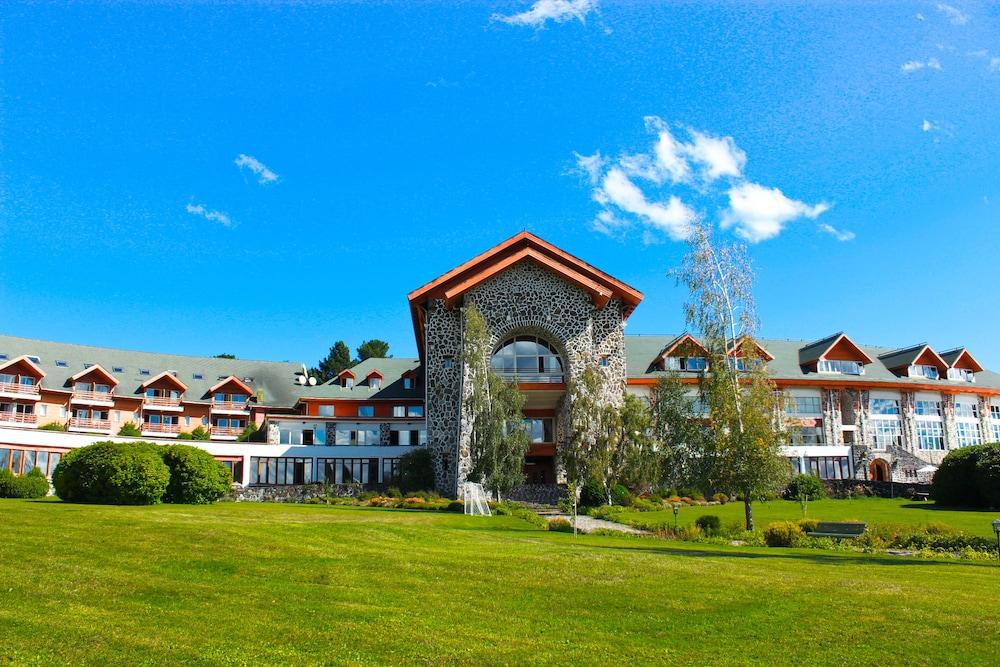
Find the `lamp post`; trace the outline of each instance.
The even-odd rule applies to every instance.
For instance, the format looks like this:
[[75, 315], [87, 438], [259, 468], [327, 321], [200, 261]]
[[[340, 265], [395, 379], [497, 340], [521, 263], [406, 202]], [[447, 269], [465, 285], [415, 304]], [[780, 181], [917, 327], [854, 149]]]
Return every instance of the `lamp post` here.
[[[678, 517], [680, 506], [677, 502], [672, 506], [675, 522], [675, 534], [677, 533], [678, 527]], [[1000, 523], [1000, 522], [994, 522], [995, 529]], [[997, 529], [1000, 530], [1000, 528]]]
[[1000, 519], [992, 521], [992, 526], [997, 536], [998, 546], [998, 559], [1000, 559]]

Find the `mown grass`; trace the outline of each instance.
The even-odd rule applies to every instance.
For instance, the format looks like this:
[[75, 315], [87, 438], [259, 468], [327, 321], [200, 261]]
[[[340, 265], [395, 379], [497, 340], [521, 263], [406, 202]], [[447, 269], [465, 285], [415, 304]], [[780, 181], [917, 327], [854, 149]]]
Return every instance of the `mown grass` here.
[[[933, 502], [928, 502], [870, 497], [862, 497], [848, 500], [828, 499], [808, 502], [806, 516], [820, 520], [835, 521], [856, 520], [879, 525], [891, 524], [925, 526], [930, 523], [942, 523], [969, 535], [995, 537], [991, 522], [1000, 518], [1000, 511], [965, 510], [940, 507]], [[724, 525], [732, 523], [744, 524], [744, 506], [742, 502], [732, 502], [724, 505], [704, 506], [681, 506], [678, 516], [678, 525], [693, 524], [699, 516], [710, 514], [719, 516]], [[800, 504], [794, 501], [775, 500], [767, 502], [754, 502], [753, 509], [756, 527], [761, 530], [771, 521], [796, 521], [803, 516]], [[673, 511], [669, 510], [647, 512], [627, 511], [622, 513], [622, 520], [627, 523], [662, 524], [672, 526], [674, 521]]]
[[50, 501], [0, 501], [0, 659], [19, 664], [515, 664], [538, 663], [583, 664], [995, 664], [1000, 646], [1000, 568], [996, 564], [921, 560], [801, 550], [745, 549], [668, 542], [647, 538], [580, 536], [539, 531], [512, 517], [476, 518], [444, 513], [299, 505], [251, 504], [136, 507], [83, 506]]

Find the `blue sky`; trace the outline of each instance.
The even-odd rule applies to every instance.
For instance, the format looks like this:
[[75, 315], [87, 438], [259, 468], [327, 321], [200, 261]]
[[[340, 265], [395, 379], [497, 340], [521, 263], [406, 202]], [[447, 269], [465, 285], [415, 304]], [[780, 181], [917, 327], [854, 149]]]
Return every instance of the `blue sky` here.
[[926, 340], [939, 349], [966, 344], [982, 363], [1000, 368], [997, 261], [1000, 183], [1000, 4], [838, 3], [825, 7], [790, 4], [543, 2], [266, 4], [220, 7], [204, 4], [2, 5], [0, 139], [0, 333], [167, 352], [315, 361], [337, 339], [385, 338], [397, 356], [416, 354], [405, 296], [410, 290], [522, 229], [528, 229], [641, 289], [647, 296], [628, 324], [627, 333], [671, 333], [683, 329], [683, 293], [665, 274], [681, 257], [684, 221], [711, 220], [725, 238], [749, 238], [758, 275], [757, 298], [763, 336], [815, 339], [843, 328], [858, 342], [899, 346]]

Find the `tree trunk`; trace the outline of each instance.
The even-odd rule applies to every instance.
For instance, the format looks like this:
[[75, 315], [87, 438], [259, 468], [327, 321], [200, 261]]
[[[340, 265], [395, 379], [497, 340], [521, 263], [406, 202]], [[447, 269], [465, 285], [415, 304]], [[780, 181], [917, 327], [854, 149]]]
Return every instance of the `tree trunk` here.
[[747, 531], [754, 531], [754, 524], [752, 504], [752, 499], [750, 494], [745, 494], [744, 498], [745, 512], [745, 523]]

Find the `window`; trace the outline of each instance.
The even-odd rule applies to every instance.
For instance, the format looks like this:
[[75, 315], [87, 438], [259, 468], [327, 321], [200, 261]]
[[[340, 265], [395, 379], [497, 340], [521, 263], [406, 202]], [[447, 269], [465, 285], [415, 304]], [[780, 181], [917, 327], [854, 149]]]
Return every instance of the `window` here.
[[390, 440], [389, 444], [393, 446], [414, 446], [426, 444], [423, 436], [424, 431], [417, 429], [405, 429], [395, 430], [390, 430]]
[[382, 470], [382, 483], [387, 485], [390, 484], [395, 484], [399, 482], [399, 458], [384, 458], [381, 460]]
[[393, 406], [393, 417], [406, 417], [406, 406]]
[[374, 376], [369, 379], [369, 386], [375, 390], [380, 390], [381, 386], [382, 379], [376, 376]]
[[450, 371], [454, 366], [454, 356], [448, 355], [443, 358], [443, 368]]
[[8, 354], [6, 353], [0, 353], [0, 360], [8, 360], [9, 358]]
[[792, 396], [789, 401], [786, 408], [786, 413], [790, 415], [822, 415], [821, 397], [801, 396]]
[[21, 375], [20, 378], [20, 384], [23, 386], [33, 386], [36, 384], [36, 380], [34, 377]]
[[360, 427], [356, 425], [337, 425], [335, 433], [335, 445], [362, 446], [371, 446], [380, 444], [380, 428], [377, 426], [372, 426]]
[[548, 382], [561, 383], [563, 379], [563, 365], [560, 356], [553, 346], [543, 339], [535, 336], [525, 336], [521, 335], [505, 340], [491, 356], [492, 369], [506, 379], [518, 378], [533, 382]]
[[707, 369], [707, 360], [703, 357], [667, 357], [664, 361], [664, 369], [677, 371], [694, 372], [703, 371]]
[[403, 379], [403, 383], [404, 389], [412, 389], [413, 385], [413, 381], [412, 377], [406, 377]]
[[317, 481], [332, 484], [352, 484], [373, 485], [379, 483], [379, 458], [318, 458], [317, 463]]
[[949, 368], [947, 374], [948, 380], [952, 380], [963, 381], [972, 383], [975, 382], [975, 376], [973, 371], [967, 369]]
[[320, 405], [318, 409], [318, 415], [320, 416], [331, 417], [335, 416], [335, 405]]
[[824, 438], [822, 426], [793, 426], [789, 428], [789, 434], [790, 444], [795, 445], [820, 445], [824, 444]]
[[204, 426], [208, 426], [209, 424], [209, 420], [208, 416], [203, 416], [201, 419], [201, 425]]
[[870, 414], [874, 416], [881, 415], [899, 415], [899, 401], [895, 399], [874, 398], [870, 400]]
[[190, 426], [191, 422], [191, 420], [190, 416], [186, 416], [184, 417], [185, 421], [185, 426]]
[[39, 468], [49, 478], [61, 459], [61, 453], [45, 450], [26, 450], [0, 447], [0, 469], [9, 469], [15, 474], [25, 474], [35, 468]]
[[374, 417], [374, 406], [370, 405], [359, 405], [358, 408], [358, 417]]
[[92, 363], [86, 362], [82, 365], [84, 369], [88, 369], [94, 366], [94, 364]]
[[424, 417], [424, 410], [423, 406], [407, 406], [407, 417]]
[[204, 378], [203, 374], [199, 373], [193, 373], [192, 375], [192, 379], [197, 380], [203, 380]]
[[607, 355], [602, 355], [599, 363], [601, 367], [608, 367], [610, 364], [610, 357]]
[[916, 431], [919, 449], [924, 450], [945, 450], [943, 426], [940, 421], [936, 421], [921, 419], [916, 420]]
[[40, 364], [40, 359], [38, 356], [34, 355], [26, 355], [29, 360], [36, 364]]
[[554, 435], [554, 420], [551, 418], [524, 418], [523, 423], [532, 443], [551, 443], [555, 442]]
[[56, 360], [55, 364], [56, 364], [57, 367], [61, 367], [64, 368], [68, 367], [68, 362], [64, 360]]
[[930, 365], [910, 365], [908, 373], [909, 377], [923, 377], [936, 380], [939, 379], [939, 375], [937, 367]]
[[940, 401], [922, 400], [917, 400], [915, 406], [916, 415], [921, 416], [926, 416], [941, 417], [942, 415]]
[[39, 416], [46, 416], [47, 414], [47, 406], [44, 404], [39, 404], [37, 407], [36, 411]]
[[964, 421], [956, 421], [957, 447], [963, 447], [981, 444], [981, 434], [978, 422]]
[[150, 374], [150, 370], [148, 369], [140, 368], [139, 371], [139, 375], [142, 376], [149, 376]]
[[901, 446], [902, 442], [901, 426], [899, 420], [895, 419], [872, 419], [872, 428], [875, 450], [885, 450], [891, 447], [896, 447]]
[[312, 483], [312, 458], [302, 457], [251, 457], [250, 462], [251, 470], [250, 484], [286, 485], [295, 484], [307, 484]]
[[990, 404], [990, 413], [991, 419], [996, 420], [1000, 420], [1000, 405], [994, 404]]
[[123, 367], [117, 366], [113, 366], [112, 368], [112, 372], [115, 373], [123, 373], [124, 371]]
[[978, 403], [967, 399], [964, 401], [956, 401], [955, 408], [955, 418], [961, 418], [978, 419], [979, 415]]
[[354, 378], [350, 376], [345, 376], [344, 381], [344, 385], [342, 385], [346, 388], [353, 388], [354, 384]]
[[820, 360], [818, 363], [818, 372], [825, 373], [847, 374], [854, 375], [860, 375], [864, 374], [863, 366], [860, 362], [836, 360]]
[[850, 469], [848, 457], [807, 457], [806, 464], [809, 473], [822, 479], [850, 479]]

